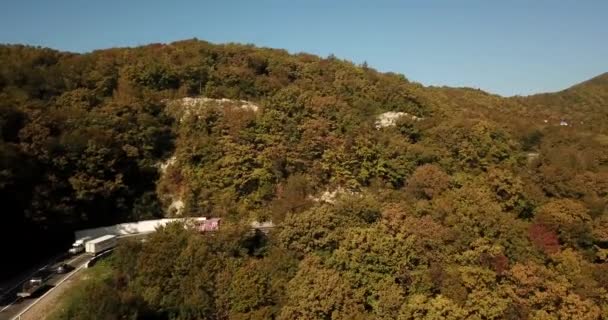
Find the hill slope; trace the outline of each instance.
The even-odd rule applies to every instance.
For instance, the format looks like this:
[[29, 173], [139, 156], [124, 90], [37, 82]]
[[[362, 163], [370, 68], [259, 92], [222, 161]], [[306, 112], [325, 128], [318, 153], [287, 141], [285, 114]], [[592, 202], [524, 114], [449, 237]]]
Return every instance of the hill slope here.
[[[90, 285], [76, 302], [63, 308], [74, 317], [90, 319], [101, 313], [115, 319], [137, 314], [164, 319], [292, 319], [296, 318], [367, 319], [408, 319], [421, 317], [530, 318], [547, 316], [595, 319], [608, 308], [605, 300], [606, 280], [608, 177], [607, 87], [604, 75], [561, 92], [524, 97], [504, 98], [477, 90], [425, 87], [396, 74], [385, 73], [337, 59], [233, 44], [219, 45], [190, 40], [171, 43], [77, 54], [14, 45], [0, 47], [0, 198], [6, 206], [0, 232], [7, 257], [32, 249], [10, 246], [9, 230], [37, 235], [42, 239], [55, 239], [78, 228], [171, 215], [203, 215], [223, 218], [222, 232], [203, 236], [172, 226], [158, 232], [145, 244], [128, 244], [114, 255], [115, 280]], [[252, 219], [271, 219], [280, 227], [268, 235], [250, 232], [244, 226]], [[106, 292], [102, 302], [96, 292]]]
[[608, 86], [608, 73], [605, 73], [589, 80], [573, 86], [565, 90], [556, 93], [540, 94], [527, 97], [519, 100], [525, 104], [532, 107], [541, 107], [538, 109], [549, 109], [560, 114], [563, 118], [572, 120], [579, 123], [582, 122], [589, 126], [593, 126], [593, 131], [600, 131], [606, 134], [606, 120], [608, 120], [608, 92], [606, 89]]

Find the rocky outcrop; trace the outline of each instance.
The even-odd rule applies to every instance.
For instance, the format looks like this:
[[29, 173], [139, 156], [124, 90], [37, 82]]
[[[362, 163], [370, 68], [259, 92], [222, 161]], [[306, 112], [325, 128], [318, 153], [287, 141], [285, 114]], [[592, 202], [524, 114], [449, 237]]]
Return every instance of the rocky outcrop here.
[[352, 196], [358, 194], [357, 192], [349, 190], [346, 189], [341, 187], [338, 187], [330, 191], [329, 189], [317, 196], [310, 196], [310, 200], [317, 202], [323, 202], [333, 204], [341, 197], [344, 196]]
[[199, 112], [208, 108], [216, 108], [222, 110], [230, 108], [235, 109], [239, 109], [245, 111], [257, 112], [259, 110], [259, 106], [250, 101], [242, 100], [235, 100], [223, 98], [221, 99], [216, 99], [204, 97], [186, 97], [184, 98], [167, 101], [168, 112], [173, 115], [176, 120], [181, 121], [191, 116], [197, 116]]
[[398, 119], [402, 117], [408, 117], [412, 120], [417, 121], [423, 120], [423, 118], [403, 112], [399, 112], [389, 111], [391, 112], [386, 112], [379, 115], [377, 117], [375, 124], [376, 129], [380, 129], [386, 127], [395, 126]]

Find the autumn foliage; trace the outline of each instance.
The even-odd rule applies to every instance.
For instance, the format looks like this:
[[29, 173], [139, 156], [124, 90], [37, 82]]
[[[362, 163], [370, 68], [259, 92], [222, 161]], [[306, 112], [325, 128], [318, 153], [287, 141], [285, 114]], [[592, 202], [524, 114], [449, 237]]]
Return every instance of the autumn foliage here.
[[[606, 263], [608, 259], [608, 74], [556, 93], [506, 98], [467, 88], [425, 87], [398, 74], [381, 72], [340, 59], [237, 44], [216, 45], [195, 39], [165, 44], [103, 50], [80, 54], [16, 45], [0, 45], [0, 196], [3, 206], [0, 234], [4, 259], [29, 265], [34, 262], [16, 257], [26, 251], [29, 258], [65, 250], [76, 229], [175, 215], [221, 217], [221, 231], [202, 235], [175, 224], [158, 230], [145, 241], [121, 244], [106, 265], [107, 276], [82, 288], [50, 318], [61, 319], [205, 319], [599, 319], [608, 314]], [[267, 234], [249, 228], [251, 221], [273, 220], [277, 226]], [[24, 241], [15, 246], [14, 233], [30, 235], [34, 247]], [[376, 122], [385, 115], [399, 116], [384, 127]], [[4, 263], [0, 268], [17, 270], [21, 266]]]
[[533, 244], [547, 254], [551, 254], [555, 253], [559, 251], [560, 247], [558, 236], [556, 233], [545, 226], [541, 224], [534, 224], [530, 226], [529, 232], [529, 236]]

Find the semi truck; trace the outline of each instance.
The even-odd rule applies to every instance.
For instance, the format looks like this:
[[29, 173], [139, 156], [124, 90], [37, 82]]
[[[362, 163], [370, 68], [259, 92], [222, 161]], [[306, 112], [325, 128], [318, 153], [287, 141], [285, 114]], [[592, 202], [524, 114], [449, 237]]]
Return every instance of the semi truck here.
[[68, 250], [69, 254], [74, 255], [82, 252], [85, 251], [85, 244], [92, 239], [91, 238], [87, 236], [76, 240], [72, 245], [72, 247]]
[[85, 245], [85, 251], [94, 255], [104, 252], [115, 247], [117, 243], [117, 237], [114, 235], [106, 235], [87, 241]]

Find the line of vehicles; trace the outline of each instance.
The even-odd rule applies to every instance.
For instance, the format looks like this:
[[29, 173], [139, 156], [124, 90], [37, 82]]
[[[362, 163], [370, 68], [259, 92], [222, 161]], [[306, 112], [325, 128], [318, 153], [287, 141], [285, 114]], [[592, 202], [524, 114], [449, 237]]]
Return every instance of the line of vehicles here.
[[[32, 275], [29, 280], [23, 283], [21, 290], [17, 293], [17, 297], [23, 298], [27, 298], [32, 296], [47, 285], [48, 280], [55, 274], [59, 274], [66, 273], [74, 269], [73, 267], [66, 263], [62, 263], [53, 268], [51, 267], [42, 268]], [[76, 240], [72, 245], [68, 251], [68, 256], [74, 256], [85, 252], [93, 256], [96, 256], [114, 248], [117, 244], [117, 237], [114, 235], [104, 235], [96, 238], [86, 237]]]
[[114, 235], [105, 235], [97, 238], [84, 237], [75, 241], [72, 246], [67, 252], [71, 255], [75, 255], [84, 252], [96, 255], [104, 251], [111, 249], [115, 247], [117, 242], [117, 237]]

